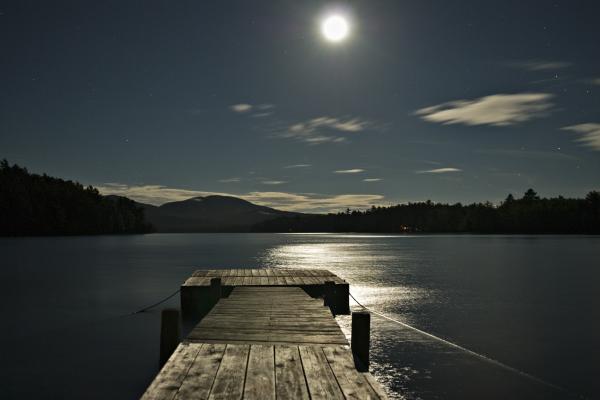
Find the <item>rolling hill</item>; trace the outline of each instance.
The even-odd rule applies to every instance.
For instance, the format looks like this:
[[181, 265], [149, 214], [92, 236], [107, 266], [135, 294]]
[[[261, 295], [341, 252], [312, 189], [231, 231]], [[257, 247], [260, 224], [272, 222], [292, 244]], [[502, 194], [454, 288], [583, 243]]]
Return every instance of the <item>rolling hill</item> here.
[[145, 209], [146, 220], [154, 226], [157, 232], [242, 232], [249, 231], [254, 224], [261, 223], [275, 218], [299, 216], [303, 214], [277, 210], [269, 207], [257, 205], [242, 199], [234, 197], [213, 195], [202, 197], [195, 197], [186, 200], [166, 203], [160, 206], [137, 203]]

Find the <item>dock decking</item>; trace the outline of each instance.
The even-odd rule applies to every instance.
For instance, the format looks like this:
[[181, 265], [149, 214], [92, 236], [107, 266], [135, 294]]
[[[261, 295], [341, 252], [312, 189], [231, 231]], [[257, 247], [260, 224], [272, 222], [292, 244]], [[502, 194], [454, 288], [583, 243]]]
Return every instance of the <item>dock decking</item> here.
[[236, 287], [228, 298], [222, 298], [204, 319], [188, 335], [187, 340], [208, 343], [237, 343], [260, 344], [286, 343], [303, 344], [332, 344], [348, 345], [347, 340], [327, 307], [323, 307], [323, 300], [310, 298], [300, 287]]
[[183, 286], [185, 287], [196, 286], [209, 286], [211, 278], [221, 278], [221, 285], [226, 286], [300, 286], [322, 285], [327, 281], [332, 281], [338, 284], [345, 284], [346, 282], [329, 271], [321, 269], [289, 269], [266, 268], [262, 269], [222, 269], [200, 270], [195, 271], [191, 277], [187, 279]]
[[[250, 275], [249, 278], [288, 278], [290, 270], [236, 270], [213, 272], [202, 271], [200, 276], [193, 275], [184, 285], [194, 278], [233, 278], [233, 283], [241, 282], [241, 286], [234, 285], [227, 297], [221, 298], [178, 347], [144, 394], [142, 399], [378, 399], [385, 399], [386, 395], [380, 386], [369, 373], [357, 370], [354, 357], [346, 339], [328, 307], [324, 307], [322, 299], [310, 297], [303, 288], [304, 283], [265, 285], [247, 284], [236, 280], [254, 271], [273, 272], [272, 276]], [[336, 282], [329, 271], [292, 272], [292, 277], [317, 278]], [[348, 283], [333, 275], [341, 285]], [[323, 275], [301, 275], [310, 273]]]

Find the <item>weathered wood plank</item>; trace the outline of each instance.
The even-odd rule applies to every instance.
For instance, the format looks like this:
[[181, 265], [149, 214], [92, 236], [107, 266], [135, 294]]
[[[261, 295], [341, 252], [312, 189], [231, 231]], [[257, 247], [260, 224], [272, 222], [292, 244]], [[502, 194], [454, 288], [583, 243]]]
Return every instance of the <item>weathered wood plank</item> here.
[[383, 387], [371, 374], [367, 372], [368, 373], [362, 373], [362, 374], [365, 378], [371, 387], [379, 397], [382, 400], [387, 400], [388, 398], [387, 394], [383, 388]]
[[184, 282], [183, 286], [209, 286], [210, 284], [210, 278], [206, 277], [190, 277]]
[[175, 396], [175, 400], [185, 400], [208, 399], [215, 377], [221, 363], [226, 346], [225, 344], [204, 344], [198, 353], [187, 374], [186, 378]]
[[245, 376], [247, 367], [248, 356], [250, 345], [227, 344], [220, 366], [215, 378], [209, 399], [240, 399], [243, 394]]
[[227, 276], [221, 278], [221, 284], [224, 286], [231, 286], [233, 285], [233, 281], [235, 278]]
[[244, 399], [268, 400], [276, 398], [275, 391], [275, 377], [274, 354], [274, 347], [270, 345], [252, 345], [250, 349], [244, 392]]
[[323, 351], [330, 366], [346, 399], [378, 399], [379, 397], [367, 381], [363, 375], [356, 370], [350, 350], [339, 346], [325, 346]]
[[299, 351], [297, 346], [283, 346], [277, 345], [275, 348], [275, 364], [276, 386], [276, 393], [277, 399], [309, 399], [308, 390], [304, 376]]
[[244, 277], [236, 276], [232, 284], [236, 286], [242, 285], [243, 283]]
[[296, 284], [294, 278], [295, 277], [290, 276], [286, 276], [282, 278], [285, 280], [285, 284], [288, 285], [292, 285], [292, 286]]
[[325, 345], [345, 345], [347, 342], [344, 336], [337, 335], [315, 334], [310, 334], [302, 332], [279, 334], [272, 334], [268, 332], [259, 332], [261, 331], [240, 333], [232, 332], [224, 332], [220, 334], [212, 332], [198, 331], [193, 331], [188, 337], [189, 341], [202, 342], [209, 339], [213, 343], [228, 343], [231, 341], [244, 341], [264, 344], [283, 343], [314, 344]]
[[151, 384], [141, 398], [143, 400], [160, 400], [173, 399], [183, 382], [190, 368], [203, 344], [183, 343], [179, 345]]
[[321, 348], [317, 347], [299, 346], [299, 350], [311, 399], [344, 399], [342, 392]]
[[278, 276], [277, 279], [277, 284], [283, 286], [287, 285], [286, 284], [286, 282], [285, 277], [281, 276]]

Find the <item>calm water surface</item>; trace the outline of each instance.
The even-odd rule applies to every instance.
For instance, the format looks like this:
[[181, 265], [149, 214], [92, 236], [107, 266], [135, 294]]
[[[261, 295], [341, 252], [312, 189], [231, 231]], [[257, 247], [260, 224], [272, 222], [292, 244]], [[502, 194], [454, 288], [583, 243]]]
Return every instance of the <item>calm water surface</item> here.
[[[264, 267], [326, 268], [351, 282], [351, 293], [363, 304], [413, 326], [500, 361], [566, 390], [560, 390], [504, 369], [387, 320], [372, 316], [372, 371], [395, 398], [420, 399], [499, 398], [566, 398], [573, 392], [592, 398], [600, 398], [600, 316], [598, 311], [600, 278], [600, 238], [579, 236], [424, 236], [237, 234], [158, 234], [141, 236], [120, 236], [0, 239], [0, 309], [3, 323], [0, 332], [0, 384], [3, 398], [132, 399], [140, 396], [157, 371], [159, 328], [159, 310], [132, 316], [125, 315], [172, 293], [195, 268]], [[337, 317], [347, 331], [349, 317]], [[177, 296], [168, 305], [178, 306]]]

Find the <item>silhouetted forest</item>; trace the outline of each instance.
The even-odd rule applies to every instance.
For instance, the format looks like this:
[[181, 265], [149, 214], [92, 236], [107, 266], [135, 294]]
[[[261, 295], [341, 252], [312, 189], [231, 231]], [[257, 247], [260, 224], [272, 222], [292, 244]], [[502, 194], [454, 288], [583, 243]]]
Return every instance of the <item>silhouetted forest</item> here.
[[141, 233], [151, 231], [151, 226], [145, 222], [143, 209], [133, 201], [123, 197], [104, 197], [92, 186], [85, 187], [77, 182], [67, 181], [45, 175], [31, 174], [26, 169], [16, 165], [11, 166], [4, 159], [0, 164], [0, 235], [5, 236], [34, 235], [68, 235], [126, 233]]
[[600, 192], [592, 191], [583, 199], [571, 199], [562, 197], [550, 198], [540, 198], [534, 190], [530, 189], [519, 200], [510, 195], [498, 206], [488, 202], [467, 205], [434, 203], [430, 201], [406, 204], [387, 207], [374, 207], [365, 211], [354, 211], [348, 210], [344, 213], [321, 215], [307, 215], [290, 218], [278, 218], [255, 225], [254, 230], [260, 232], [375, 232], [398, 233], [414, 232], [443, 233], [458, 232], [469, 233], [577, 233], [600, 234]]

